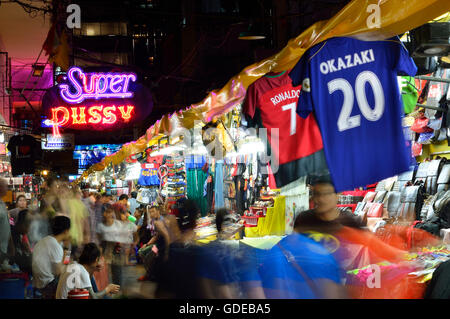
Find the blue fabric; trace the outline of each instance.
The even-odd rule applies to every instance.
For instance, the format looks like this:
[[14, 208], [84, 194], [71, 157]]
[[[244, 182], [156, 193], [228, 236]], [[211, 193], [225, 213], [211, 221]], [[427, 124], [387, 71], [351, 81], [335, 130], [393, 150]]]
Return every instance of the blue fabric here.
[[201, 261], [199, 264], [199, 276], [218, 281], [225, 284], [239, 281], [237, 274], [237, 262], [236, 264], [237, 249], [234, 249], [219, 241], [213, 241], [202, 248]]
[[206, 162], [206, 158], [202, 155], [190, 155], [185, 158], [185, 163], [186, 169], [198, 169], [202, 168], [205, 164]]
[[141, 174], [138, 181], [138, 184], [142, 186], [153, 186], [160, 185], [160, 181], [158, 175], [158, 170], [156, 169], [141, 169]]
[[[265, 259], [259, 270], [263, 287], [267, 298], [286, 298], [313, 299], [323, 297], [315, 295], [299, 272], [290, 264], [277, 244], [265, 255]], [[321, 245], [303, 235], [295, 233], [286, 237], [280, 241], [281, 246], [293, 255], [297, 264], [301, 267], [311, 280], [317, 284], [317, 279], [326, 279], [340, 285], [340, 269], [334, 257]]]
[[218, 161], [216, 162], [215, 173], [215, 209], [222, 208], [224, 207], [224, 200], [223, 185], [224, 181], [223, 174], [223, 161]]
[[406, 145], [401, 123], [403, 112], [403, 105], [396, 75], [416, 75], [417, 68], [398, 38], [381, 41], [362, 41], [350, 38], [333, 38], [318, 44], [307, 51], [290, 73], [294, 86], [303, 85], [297, 106], [297, 113], [305, 119], [313, 110], [322, 133], [325, 154], [331, 175], [337, 192], [348, 190], [374, 183], [408, 170], [411, 154], [410, 150]]

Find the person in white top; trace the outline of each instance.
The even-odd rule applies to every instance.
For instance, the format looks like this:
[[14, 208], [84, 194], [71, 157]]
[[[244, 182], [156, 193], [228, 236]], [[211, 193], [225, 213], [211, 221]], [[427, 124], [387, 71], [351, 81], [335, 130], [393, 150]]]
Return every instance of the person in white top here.
[[122, 268], [125, 264], [124, 252], [122, 248], [123, 244], [126, 240], [123, 235], [124, 231], [123, 223], [116, 218], [115, 217], [115, 212], [112, 205], [105, 205], [104, 218], [103, 222], [98, 225], [97, 232], [103, 253], [104, 258], [110, 272], [110, 281], [120, 286], [122, 282]]
[[55, 216], [51, 222], [52, 235], [45, 237], [38, 242], [34, 248], [32, 255], [32, 268], [33, 278], [35, 285], [41, 292], [44, 299], [54, 299], [59, 275], [65, 271], [64, 260], [66, 256], [70, 258], [70, 252], [66, 249], [65, 253], [61, 244], [62, 242], [67, 248], [70, 244], [70, 233], [69, 233], [71, 224], [69, 218], [65, 216]]
[[99, 248], [95, 243], [87, 243], [84, 247], [82, 252], [77, 262], [74, 262], [68, 266], [64, 274], [61, 275], [56, 292], [56, 299], [67, 299], [70, 291], [74, 289], [85, 289], [89, 291], [89, 297], [92, 299], [100, 299], [107, 295], [115, 294], [119, 292], [121, 286], [110, 284], [101, 292], [94, 292], [91, 282], [91, 278], [95, 271], [99, 271], [101, 267], [99, 263], [101, 255]]

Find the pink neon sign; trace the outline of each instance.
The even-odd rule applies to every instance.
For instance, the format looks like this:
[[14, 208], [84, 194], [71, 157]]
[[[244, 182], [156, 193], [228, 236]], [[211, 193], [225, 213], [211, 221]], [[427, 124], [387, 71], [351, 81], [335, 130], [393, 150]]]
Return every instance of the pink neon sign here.
[[[73, 104], [78, 104], [86, 99], [93, 98], [97, 99], [106, 98], [128, 98], [133, 97], [133, 92], [128, 91], [130, 81], [136, 82], [137, 78], [134, 73], [84, 73], [79, 67], [72, 67], [67, 73], [71, 86], [75, 89], [74, 93], [69, 90], [69, 84], [60, 84], [60, 96], [67, 102]], [[81, 82], [75, 77], [76, 73]]]

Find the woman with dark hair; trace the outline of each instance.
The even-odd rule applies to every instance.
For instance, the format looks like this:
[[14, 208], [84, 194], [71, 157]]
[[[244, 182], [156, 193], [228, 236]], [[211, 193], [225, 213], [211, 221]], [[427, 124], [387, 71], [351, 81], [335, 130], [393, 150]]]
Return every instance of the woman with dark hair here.
[[74, 262], [70, 264], [62, 275], [59, 281], [56, 293], [56, 299], [67, 299], [69, 292], [73, 289], [85, 289], [89, 291], [89, 295], [91, 299], [99, 299], [109, 295], [115, 294], [119, 292], [120, 286], [112, 284], [108, 285], [102, 292], [94, 292], [91, 282], [91, 278], [95, 272], [99, 270], [101, 266], [99, 263], [100, 261], [101, 253], [99, 247], [94, 243], [87, 243], [84, 247], [82, 252], [77, 262]]
[[32, 273], [32, 255], [30, 243], [28, 238], [28, 234], [30, 227], [30, 222], [29, 213], [27, 209], [20, 211], [17, 218], [16, 224], [12, 228], [11, 234], [14, 247], [14, 255], [13, 260], [19, 267], [21, 271], [29, 274], [30, 276]]
[[27, 200], [25, 196], [23, 195], [19, 195], [16, 200], [15, 207], [16, 208], [12, 209], [8, 212], [11, 219], [12, 218], [14, 221], [15, 224], [17, 221], [19, 212], [23, 210], [27, 209]]

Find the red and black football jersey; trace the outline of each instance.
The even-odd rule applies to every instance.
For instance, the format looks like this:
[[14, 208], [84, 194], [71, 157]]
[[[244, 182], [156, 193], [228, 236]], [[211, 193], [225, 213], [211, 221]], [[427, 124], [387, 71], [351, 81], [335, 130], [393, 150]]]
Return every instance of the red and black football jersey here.
[[256, 126], [266, 128], [271, 151], [278, 159], [279, 166], [277, 171], [272, 162], [271, 164], [275, 177], [277, 187], [281, 187], [303, 176], [311, 174], [321, 174], [327, 170], [323, 149], [323, 143], [319, 128], [313, 113], [304, 120], [296, 112], [298, 99], [302, 86], [293, 87], [287, 71], [276, 74], [271, 72], [259, 79], [249, 86], [243, 108], [243, 112], [246, 116], [250, 126]]

